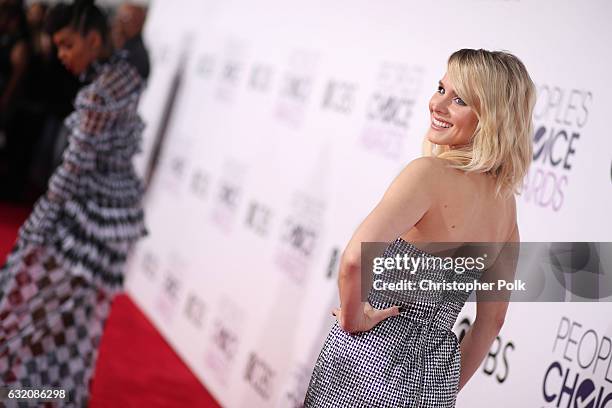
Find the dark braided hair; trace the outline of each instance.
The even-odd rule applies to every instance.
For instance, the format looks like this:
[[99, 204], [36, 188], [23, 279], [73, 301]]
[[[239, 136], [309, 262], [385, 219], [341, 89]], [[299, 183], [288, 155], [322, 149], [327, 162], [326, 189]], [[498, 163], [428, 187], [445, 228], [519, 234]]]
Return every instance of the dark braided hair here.
[[49, 12], [45, 20], [45, 31], [51, 36], [64, 28], [69, 27], [73, 29], [84, 36], [92, 30], [98, 31], [101, 36], [103, 43], [106, 44], [109, 39], [109, 29], [106, 15], [94, 4], [94, 0], [75, 0], [73, 4], [60, 3], [53, 7]]

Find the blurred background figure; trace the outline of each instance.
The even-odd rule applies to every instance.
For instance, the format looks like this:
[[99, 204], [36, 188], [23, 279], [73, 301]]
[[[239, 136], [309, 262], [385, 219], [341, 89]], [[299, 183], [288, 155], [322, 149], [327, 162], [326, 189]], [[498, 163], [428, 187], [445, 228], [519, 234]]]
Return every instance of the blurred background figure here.
[[47, 4], [42, 2], [34, 2], [27, 8], [26, 15], [30, 33], [32, 54], [30, 67], [26, 82], [31, 117], [35, 117], [38, 125], [36, 132], [38, 136], [32, 145], [32, 162], [27, 172], [28, 180], [26, 187], [27, 198], [31, 202], [45, 191], [49, 178], [61, 161], [63, 151], [67, 144], [67, 131], [63, 125], [63, 121], [72, 110], [72, 102], [82, 84], [78, 79], [68, 72], [58, 59], [56, 50], [49, 35], [44, 30], [44, 20], [49, 8]]
[[45, 191], [49, 179], [53, 171], [61, 161], [61, 155], [67, 144], [63, 122], [66, 117], [73, 109], [72, 103], [77, 92], [82, 85], [77, 78], [70, 74], [60, 62], [50, 37], [43, 29], [43, 22], [48, 10], [48, 4], [43, 2], [29, 2], [27, 8], [22, 0], [0, 0], [0, 200], [30, 204]]
[[0, 154], [0, 174], [4, 175], [13, 174], [14, 176], [7, 179], [7, 183], [0, 191], [3, 196], [13, 197], [17, 195], [23, 184], [24, 178], [23, 166], [27, 166], [30, 156], [28, 147], [30, 143], [28, 135], [24, 135], [28, 130], [28, 122], [23, 110], [23, 87], [30, 57], [29, 36], [25, 13], [24, 13], [22, 1], [18, 0], [1, 0], [0, 5], [0, 146], [2, 150]]
[[32, 40], [32, 49], [34, 54], [50, 56], [52, 50], [52, 45], [48, 36], [46, 36], [43, 30], [43, 26], [44, 18], [48, 8], [47, 3], [35, 2], [28, 7], [26, 14], [27, 22], [30, 32]]
[[148, 52], [142, 38], [142, 31], [146, 18], [146, 7], [127, 2], [119, 6], [112, 24], [112, 37], [114, 45], [116, 49], [122, 49], [128, 51], [128, 59], [136, 68], [141, 77], [146, 81], [150, 72], [150, 64]]

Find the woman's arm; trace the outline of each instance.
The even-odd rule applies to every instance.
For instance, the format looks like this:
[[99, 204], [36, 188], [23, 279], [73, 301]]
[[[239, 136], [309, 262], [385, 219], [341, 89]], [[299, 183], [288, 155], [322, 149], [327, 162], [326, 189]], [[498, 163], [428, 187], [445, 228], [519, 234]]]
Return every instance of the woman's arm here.
[[364, 311], [365, 304], [361, 300], [361, 242], [390, 242], [412, 228], [422, 217], [430, 207], [433, 200], [433, 186], [441, 173], [442, 167], [441, 163], [437, 158], [423, 157], [415, 160], [406, 166], [391, 184], [379, 203], [359, 226], [353, 235], [343, 253], [341, 259], [338, 283], [341, 307], [336, 313], [341, 327], [348, 332], [362, 331], [364, 324], [368, 326], [377, 324], [381, 320], [389, 316], [391, 312], [387, 310], [384, 314], [366, 315]]
[[50, 179], [48, 186], [47, 196], [51, 201], [60, 203], [67, 200], [74, 195], [78, 187], [80, 174], [94, 170], [96, 166], [96, 146], [104, 135], [112, 126], [118, 114], [109, 101], [109, 97], [105, 95], [101, 89], [91, 89], [80, 91], [86, 93], [78, 95], [75, 105], [76, 119], [70, 130], [69, 143], [63, 154], [63, 160]]
[[[480, 365], [500, 331], [503, 325], [509, 303], [507, 298], [510, 293], [498, 294], [500, 301], [491, 300], [491, 294], [477, 294], [477, 313], [474, 323], [466, 333], [461, 343], [461, 367], [459, 385], [459, 391], [468, 382]], [[508, 241], [496, 259], [494, 267], [498, 266], [495, 274], [503, 274], [505, 279], [513, 278], [518, 260], [518, 243], [521, 238], [516, 224]]]

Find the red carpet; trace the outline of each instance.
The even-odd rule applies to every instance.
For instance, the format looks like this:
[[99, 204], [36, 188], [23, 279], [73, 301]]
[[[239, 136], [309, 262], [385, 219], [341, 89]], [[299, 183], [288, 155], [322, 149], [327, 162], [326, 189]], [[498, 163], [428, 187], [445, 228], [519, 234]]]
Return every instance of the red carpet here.
[[29, 214], [31, 209], [26, 207], [17, 206], [10, 204], [0, 203], [0, 255], [1, 259], [0, 263], [3, 264], [6, 256], [13, 246], [16, 238], [18, 229]]
[[[206, 390], [138, 308], [127, 295], [120, 295], [114, 301], [102, 340], [92, 390], [90, 408], [114, 407], [130, 408], [135, 407], [169, 407], [221, 407]], [[18, 229], [29, 213], [29, 209], [0, 203], [0, 258], [4, 261], [6, 255], [13, 245]]]

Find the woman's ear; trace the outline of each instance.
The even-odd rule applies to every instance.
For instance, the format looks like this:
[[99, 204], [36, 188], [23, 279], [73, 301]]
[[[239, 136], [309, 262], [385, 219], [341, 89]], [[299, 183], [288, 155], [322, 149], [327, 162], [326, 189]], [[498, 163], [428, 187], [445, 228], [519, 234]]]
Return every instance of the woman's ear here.
[[95, 53], [97, 53], [102, 49], [103, 43], [101, 34], [96, 30], [91, 30], [86, 34], [85, 39], [86, 45], [87, 45], [89, 49]]

